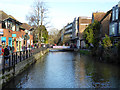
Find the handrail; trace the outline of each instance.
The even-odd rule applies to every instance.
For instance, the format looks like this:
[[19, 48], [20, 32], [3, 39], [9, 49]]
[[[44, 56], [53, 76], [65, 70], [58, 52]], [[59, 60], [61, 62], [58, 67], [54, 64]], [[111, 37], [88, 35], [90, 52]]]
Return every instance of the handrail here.
[[3, 56], [2, 70], [3, 75], [5, 71], [6, 70], [10, 70], [11, 67], [15, 68], [15, 65], [29, 58], [33, 55], [37, 53], [46, 49], [47, 48], [40, 47], [42, 48], [36, 48], [23, 51], [14, 52], [9, 55], [8, 58], [4, 58]]

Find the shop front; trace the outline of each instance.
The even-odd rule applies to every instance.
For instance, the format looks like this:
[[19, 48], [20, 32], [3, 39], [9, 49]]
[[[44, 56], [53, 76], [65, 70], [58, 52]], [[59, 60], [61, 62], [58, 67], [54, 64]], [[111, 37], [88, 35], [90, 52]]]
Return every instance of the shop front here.
[[1, 37], [2, 47], [5, 48], [6, 44], [6, 37]]
[[12, 37], [9, 37], [8, 46], [12, 47]]
[[0, 45], [2, 45], [2, 39], [3, 33], [3, 29], [0, 29]]

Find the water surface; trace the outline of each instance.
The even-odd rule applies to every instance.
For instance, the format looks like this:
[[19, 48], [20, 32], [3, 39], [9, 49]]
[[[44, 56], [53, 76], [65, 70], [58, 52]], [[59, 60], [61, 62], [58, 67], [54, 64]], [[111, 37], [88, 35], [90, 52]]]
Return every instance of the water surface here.
[[68, 52], [49, 52], [42, 60], [38, 60], [34, 65], [29, 68], [24, 72], [18, 76], [7, 85], [7, 88], [120, 88], [120, 76], [119, 67], [115, 65], [108, 64], [97, 62], [91, 57], [85, 56], [78, 53]]

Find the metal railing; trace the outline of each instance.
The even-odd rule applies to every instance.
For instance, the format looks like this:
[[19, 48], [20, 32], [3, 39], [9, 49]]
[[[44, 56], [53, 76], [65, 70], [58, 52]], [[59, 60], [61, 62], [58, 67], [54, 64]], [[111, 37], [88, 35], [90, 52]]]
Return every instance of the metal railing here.
[[15, 69], [15, 65], [29, 58], [33, 55], [37, 53], [46, 49], [47, 48], [42, 48], [44, 47], [40, 48], [37, 48], [23, 51], [15, 52], [11, 53], [8, 57], [4, 58], [6, 56], [3, 57], [2, 68], [2, 73], [3, 75], [6, 70], [10, 71], [11, 68]]

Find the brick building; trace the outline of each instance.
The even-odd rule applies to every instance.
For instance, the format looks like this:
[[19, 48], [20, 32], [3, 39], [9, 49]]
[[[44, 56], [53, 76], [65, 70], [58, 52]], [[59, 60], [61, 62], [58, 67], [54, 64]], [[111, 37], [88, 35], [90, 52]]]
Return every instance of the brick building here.
[[80, 44], [80, 48], [84, 48], [85, 47], [85, 43], [83, 37], [83, 33], [84, 31], [91, 22], [91, 18], [89, 17], [79, 17], [78, 20], [78, 24], [79, 34]]
[[102, 38], [106, 35], [104, 34], [109, 35], [109, 25], [111, 16], [110, 12], [111, 14], [111, 10], [105, 13], [106, 12], [100, 12], [92, 13], [92, 23], [96, 20], [100, 22], [100, 30], [101, 38]]
[[113, 44], [118, 43], [116, 42], [120, 41], [120, 1], [116, 6], [112, 7], [112, 11], [111, 16], [109, 28], [110, 28], [109, 32], [109, 36], [114, 38], [114, 40]]
[[111, 16], [111, 10], [108, 10], [110, 11], [106, 12], [105, 16], [100, 20], [100, 25], [101, 23], [100, 28], [101, 38], [105, 37], [105, 33], [107, 35], [109, 35], [109, 28]]
[[96, 12], [92, 13], [92, 24], [95, 20], [100, 21], [101, 21], [101, 20], [105, 15], [107, 13], [103, 12]]
[[[22, 46], [26, 45], [26, 39], [25, 41], [23, 37], [26, 35], [25, 29], [26, 31], [26, 28], [24, 27], [22, 27], [22, 23], [14, 18], [13, 16], [9, 15], [7, 15], [4, 11], [0, 10], [0, 43], [3, 47], [3, 48], [7, 45], [13, 47], [14, 47], [15, 50], [13, 51], [21, 51], [22, 50]], [[31, 35], [30, 37], [31, 41], [33, 38]]]

